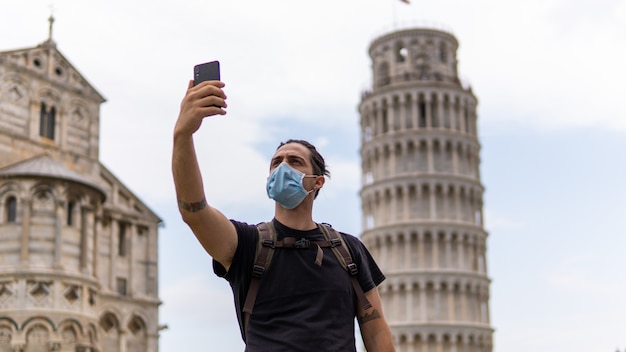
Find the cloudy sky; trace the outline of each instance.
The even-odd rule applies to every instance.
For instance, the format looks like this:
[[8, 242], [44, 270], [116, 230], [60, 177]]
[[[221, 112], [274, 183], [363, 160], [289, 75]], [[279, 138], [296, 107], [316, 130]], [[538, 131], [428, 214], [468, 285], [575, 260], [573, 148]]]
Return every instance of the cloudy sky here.
[[452, 32], [459, 39], [459, 71], [479, 99], [479, 130], [482, 146], [482, 180], [485, 187], [485, 221], [488, 232], [488, 270], [492, 279], [490, 308], [496, 351], [519, 352], [535, 351], [610, 352], [626, 350], [626, 184], [626, 106], [624, 99], [626, 76], [626, 2], [615, 0], [537, 0], [517, 1], [477, 0], [414, 0], [407, 6], [398, 0], [236, 1], [156, 1], [2, 0], [0, 15], [0, 51], [34, 46], [47, 39], [50, 4], [54, 2], [54, 38], [60, 50], [108, 100], [101, 108], [101, 160], [165, 221], [160, 233], [160, 272], [161, 322], [170, 328], [161, 334], [160, 351], [242, 351], [228, 284], [212, 275], [210, 259], [178, 216], [170, 171], [171, 133], [194, 64], [219, 58], [228, 97], [228, 115], [207, 120], [196, 137], [209, 201], [229, 217], [253, 223], [271, 218], [273, 205], [263, 193], [269, 158], [278, 141], [300, 137], [316, 143], [329, 162], [333, 176], [317, 200], [315, 219], [328, 222], [347, 233], [360, 234], [358, 105], [360, 92], [370, 86], [371, 78], [368, 44], [377, 36], [399, 27], [432, 26]]

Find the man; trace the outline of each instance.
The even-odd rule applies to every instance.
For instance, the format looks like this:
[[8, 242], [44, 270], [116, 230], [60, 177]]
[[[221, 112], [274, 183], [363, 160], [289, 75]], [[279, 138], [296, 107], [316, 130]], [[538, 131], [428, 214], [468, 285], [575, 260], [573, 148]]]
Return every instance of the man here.
[[[354, 316], [358, 320], [365, 348], [371, 352], [389, 352], [394, 350], [390, 329], [383, 315], [381, 300], [376, 286], [385, 278], [361, 242], [354, 236], [341, 234], [358, 268], [358, 280], [371, 307], [366, 309], [357, 301], [349, 276], [329, 248], [323, 248], [321, 265], [315, 265], [316, 251], [311, 249], [275, 249], [270, 266], [262, 279], [253, 312], [246, 329], [242, 321], [242, 307], [250, 283], [259, 234], [256, 226], [229, 219], [205, 202], [202, 178], [194, 147], [193, 135], [200, 127], [205, 117], [226, 114], [226, 96], [223, 91], [224, 83], [217, 81], [202, 82], [195, 87], [190, 80], [175, 127], [172, 166], [179, 207], [182, 216], [201, 244], [213, 259], [215, 273], [227, 279], [232, 287], [243, 337], [246, 343], [246, 351], [290, 351], [355, 351]], [[329, 174], [323, 159], [314, 146], [304, 141], [290, 141], [278, 147], [271, 161], [267, 187], [268, 195], [276, 201], [273, 223], [279, 240], [288, 237], [317, 241], [323, 237], [320, 227], [312, 219], [313, 201]]]

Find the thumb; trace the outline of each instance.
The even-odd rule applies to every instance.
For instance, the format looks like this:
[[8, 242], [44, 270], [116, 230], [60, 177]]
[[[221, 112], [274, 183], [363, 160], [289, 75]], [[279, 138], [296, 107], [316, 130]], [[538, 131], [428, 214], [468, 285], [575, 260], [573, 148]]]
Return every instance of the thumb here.
[[190, 89], [194, 86], [194, 82], [193, 80], [189, 80], [188, 85], [188, 89]]

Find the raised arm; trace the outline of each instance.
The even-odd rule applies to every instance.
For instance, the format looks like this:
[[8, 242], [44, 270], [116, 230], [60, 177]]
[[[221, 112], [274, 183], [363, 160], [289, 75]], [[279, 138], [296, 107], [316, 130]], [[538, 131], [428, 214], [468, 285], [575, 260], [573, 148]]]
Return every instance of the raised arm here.
[[182, 102], [179, 116], [174, 129], [172, 164], [172, 169], [179, 210], [183, 219], [191, 229], [205, 250], [228, 270], [237, 246], [237, 235], [234, 226], [221, 212], [207, 204], [205, 197], [203, 182], [195, 151], [193, 135], [200, 127], [205, 117], [226, 114], [226, 97], [222, 89], [224, 84], [218, 81], [203, 82], [196, 86], [190, 80], [186, 94]]

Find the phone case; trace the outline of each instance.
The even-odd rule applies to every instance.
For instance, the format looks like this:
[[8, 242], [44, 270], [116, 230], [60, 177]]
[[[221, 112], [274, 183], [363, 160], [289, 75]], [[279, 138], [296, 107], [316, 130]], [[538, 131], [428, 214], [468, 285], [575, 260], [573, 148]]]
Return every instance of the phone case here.
[[194, 86], [204, 81], [211, 80], [220, 80], [220, 70], [219, 61], [213, 61], [205, 63], [194, 66]]

